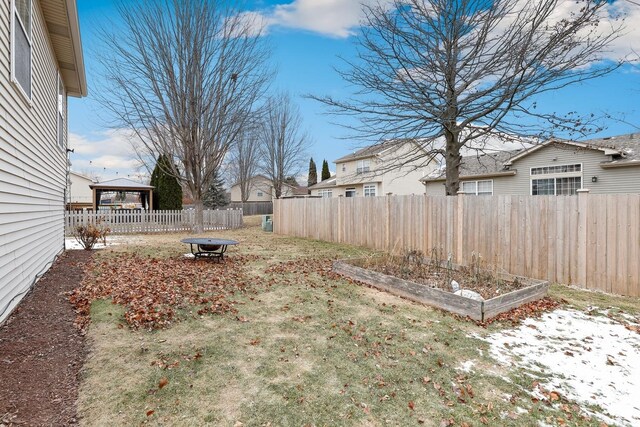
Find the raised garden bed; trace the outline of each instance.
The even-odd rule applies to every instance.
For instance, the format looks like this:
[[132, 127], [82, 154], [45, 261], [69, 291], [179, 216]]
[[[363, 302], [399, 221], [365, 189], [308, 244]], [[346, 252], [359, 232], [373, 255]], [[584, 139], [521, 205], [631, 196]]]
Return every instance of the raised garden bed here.
[[[479, 321], [484, 321], [524, 304], [545, 297], [550, 284], [546, 281], [538, 280], [502, 273], [464, 267], [453, 264], [434, 263], [424, 260], [407, 263], [404, 257], [393, 258], [341, 260], [334, 263], [333, 268], [334, 272], [354, 280], [402, 297], [455, 313]], [[485, 300], [470, 298], [452, 293], [451, 280], [462, 288], [481, 295]]]

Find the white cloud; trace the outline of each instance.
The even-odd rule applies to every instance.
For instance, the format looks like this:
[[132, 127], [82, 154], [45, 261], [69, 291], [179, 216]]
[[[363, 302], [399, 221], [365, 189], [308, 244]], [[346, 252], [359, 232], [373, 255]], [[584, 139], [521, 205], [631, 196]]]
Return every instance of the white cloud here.
[[333, 37], [344, 38], [349, 37], [359, 25], [362, 17], [362, 3], [369, 4], [375, 4], [378, 0], [365, 0], [361, 1], [353, 0], [295, 0], [291, 3], [279, 5], [263, 13], [264, 21], [268, 27], [276, 26], [306, 30]]
[[136, 177], [141, 168], [141, 164], [131, 146], [129, 134], [123, 130], [99, 132], [91, 135], [69, 134], [69, 147], [75, 151], [70, 154], [71, 169], [90, 176], [96, 176], [101, 180], [105, 180], [120, 177]]
[[[247, 12], [249, 19], [255, 20], [257, 28], [281, 27], [305, 30], [333, 37], [344, 38], [354, 35], [363, 17], [362, 4], [375, 5], [379, 0], [295, 0], [290, 3], [277, 5], [267, 10]], [[618, 25], [620, 16], [625, 17], [623, 35], [612, 43], [609, 50], [604, 56], [609, 59], [616, 59], [628, 58], [634, 47], [640, 46], [640, 6], [625, 0], [616, 0], [608, 5], [604, 11], [597, 32], [603, 32], [610, 31], [611, 25]], [[566, 0], [559, 3], [550, 21], [556, 22], [564, 18], [568, 18], [583, 5], [579, 2]], [[392, 0], [382, 0], [381, 3], [390, 3]], [[530, 0], [522, 0], [524, 5]], [[640, 52], [636, 52], [636, 58]]]

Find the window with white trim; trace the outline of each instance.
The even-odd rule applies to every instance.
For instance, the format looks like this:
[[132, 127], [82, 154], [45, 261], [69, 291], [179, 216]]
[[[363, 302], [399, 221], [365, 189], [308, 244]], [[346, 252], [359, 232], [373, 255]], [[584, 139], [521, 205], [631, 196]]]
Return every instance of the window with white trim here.
[[264, 195], [263, 191], [259, 190], [257, 190], [257, 194], [256, 192], [257, 197], [263, 197]]
[[329, 189], [318, 190], [318, 195], [322, 197], [323, 198], [331, 198], [332, 196], [332, 191], [333, 190]]
[[556, 165], [552, 166], [531, 168], [531, 195], [576, 195], [578, 190], [582, 188], [582, 164], [570, 164], [568, 165]]
[[11, 17], [11, 76], [12, 80], [21, 90], [28, 99], [31, 99], [32, 85], [31, 77], [32, 61], [32, 34], [31, 30], [32, 22], [32, 13], [31, 0], [12, 0]]
[[367, 184], [363, 186], [363, 193], [365, 197], [375, 197], [376, 195], [376, 185], [374, 184]]
[[58, 104], [57, 102], [58, 110], [57, 120], [58, 134], [58, 144], [61, 149], [65, 148], [64, 138], [65, 132], [65, 96], [64, 85], [60, 74], [58, 74]]
[[470, 195], [493, 195], [493, 180], [482, 180], [480, 181], [466, 181], [462, 182], [462, 193]]
[[366, 159], [364, 160], [358, 160], [357, 162], [357, 166], [356, 173], [359, 174], [365, 173], [370, 171], [370, 160]]
[[356, 189], [354, 188], [346, 188], [345, 191], [345, 197], [356, 197]]

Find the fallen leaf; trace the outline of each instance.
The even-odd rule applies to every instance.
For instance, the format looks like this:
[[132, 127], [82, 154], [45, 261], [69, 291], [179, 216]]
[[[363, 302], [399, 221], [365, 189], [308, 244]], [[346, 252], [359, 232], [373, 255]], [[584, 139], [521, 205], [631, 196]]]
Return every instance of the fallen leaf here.
[[415, 405], [413, 401], [409, 401], [408, 404], [409, 409], [413, 411], [415, 407]]
[[146, 412], [146, 416], [148, 417], [154, 414], [155, 411], [153, 410], [149, 410]]
[[159, 381], [158, 386], [159, 389], [161, 389], [166, 386], [169, 382], [167, 378], [166, 377], [162, 377]]

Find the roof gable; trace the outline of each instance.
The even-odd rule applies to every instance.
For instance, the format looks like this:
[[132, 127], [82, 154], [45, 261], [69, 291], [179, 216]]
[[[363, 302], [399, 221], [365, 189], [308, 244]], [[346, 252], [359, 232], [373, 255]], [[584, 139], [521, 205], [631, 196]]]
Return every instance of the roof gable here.
[[389, 140], [371, 145], [358, 150], [350, 154], [333, 161], [333, 163], [343, 163], [345, 162], [359, 160], [377, 156], [391, 149], [399, 147], [407, 143], [416, 143], [411, 140]]

